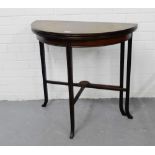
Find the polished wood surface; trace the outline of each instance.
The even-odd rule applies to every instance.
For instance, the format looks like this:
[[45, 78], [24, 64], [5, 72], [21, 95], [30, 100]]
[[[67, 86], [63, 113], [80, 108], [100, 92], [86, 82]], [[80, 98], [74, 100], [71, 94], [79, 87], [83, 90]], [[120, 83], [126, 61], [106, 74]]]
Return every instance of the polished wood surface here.
[[98, 22], [90, 22], [72, 21], [58, 21], [40, 20], [36, 20], [38, 21], [34, 21], [31, 26], [33, 32], [38, 35], [40, 36], [49, 37], [53, 37], [61, 39], [68, 39], [66, 38], [78, 39], [78, 37], [86, 37], [88, 40], [88, 38], [97, 37], [108, 38], [116, 35], [125, 34], [131, 33], [136, 30], [137, 26], [137, 24], [125, 23], [116, 23]]

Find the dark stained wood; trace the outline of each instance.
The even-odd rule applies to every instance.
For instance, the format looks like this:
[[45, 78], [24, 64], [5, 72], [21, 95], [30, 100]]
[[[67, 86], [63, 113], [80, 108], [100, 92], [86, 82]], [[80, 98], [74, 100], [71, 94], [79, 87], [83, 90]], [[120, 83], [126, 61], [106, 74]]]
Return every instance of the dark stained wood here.
[[71, 128], [70, 135], [71, 140], [74, 136], [75, 121], [74, 120], [74, 95], [73, 80], [73, 65], [72, 52], [72, 48], [70, 43], [68, 43], [66, 47], [66, 53], [67, 65], [68, 81], [69, 98], [70, 116]]
[[128, 50], [127, 54], [128, 52], [127, 59], [127, 66], [126, 81], [126, 97], [125, 106], [125, 110], [126, 114], [129, 119], [133, 119], [133, 117], [130, 112], [129, 109], [129, 103], [130, 89], [130, 79], [131, 69], [131, 65], [132, 51], [132, 38], [128, 40]]
[[79, 98], [83, 91], [84, 91], [85, 87], [81, 87], [78, 92], [74, 98], [74, 105], [78, 100]]
[[69, 21], [52, 21], [40, 20], [32, 23], [31, 27], [33, 32], [37, 35], [38, 40], [41, 42], [58, 46], [66, 46], [67, 42], [70, 41], [72, 46], [75, 47], [84, 47], [101, 46], [110, 45], [122, 42], [127, 40], [130, 39], [132, 32], [136, 30], [137, 28], [137, 24], [121, 23], [116, 23], [96, 22], [89, 22]]
[[[87, 88], [103, 89], [107, 90], [122, 91], [126, 91], [126, 88], [120, 88], [120, 86], [106, 85], [100, 84], [96, 84], [90, 83], [88, 82], [84, 87]], [[67, 82], [55, 81], [47, 80], [47, 83], [54, 84], [62, 85], [66, 85], [67, 87], [68, 83]], [[82, 81], [78, 83], [73, 83], [73, 86], [79, 87], [83, 87], [83, 85], [83, 81]]]
[[[74, 40], [70, 41], [72, 46], [72, 47], [76, 48], [74, 47], [95, 47], [104, 46], [116, 44], [127, 40], [131, 38], [132, 35], [131, 34], [127, 34], [129, 35], [125, 35], [111, 38], [100, 39], [92, 40]], [[38, 36], [37, 37], [39, 41], [50, 45], [61, 46], [66, 46], [67, 42], [67, 41], [55, 39], [51, 39]]]
[[46, 107], [48, 100], [48, 90], [46, 80], [47, 80], [46, 69], [45, 57], [45, 53], [44, 44], [40, 42], [39, 41], [40, 51], [41, 64], [42, 70], [42, 74], [43, 82], [44, 96], [44, 104], [41, 106]]
[[[120, 46], [121, 44], [120, 49], [120, 88], [123, 88], [124, 82], [124, 63], [125, 49], [125, 42], [121, 42]], [[127, 115], [126, 114], [124, 110], [123, 101], [123, 91], [120, 91], [119, 98], [119, 105], [120, 111], [123, 116]]]

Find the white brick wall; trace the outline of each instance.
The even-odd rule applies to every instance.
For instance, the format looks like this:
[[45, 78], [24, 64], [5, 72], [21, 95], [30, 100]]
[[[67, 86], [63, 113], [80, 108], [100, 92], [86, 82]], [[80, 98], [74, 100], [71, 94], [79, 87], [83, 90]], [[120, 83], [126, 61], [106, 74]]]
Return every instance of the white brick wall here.
[[[123, 22], [134, 22], [139, 24], [138, 30], [134, 33], [132, 66], [131, 85], [131, 97], [155, 97], [155, 68], [154, 70], [155, 62], [155, 9], [0, 9], [0, 100], [20, 100], [43, 99], [43, 94], [41, 72], [38, 42], [31, 31], [30, 26], [31, 22], [38, 19], [69, 20], [92, 21]], [[119, 83], [119, 45], [114, 45], [114, 46], [95, 48], [75, 49], [73, 50], [74, 62], [74, 80], [77, 82], [81, 80], [89, 80], [94, 83], [117, 84]], [[46, 51], [48, 74], [49, 79], [61, 80], [63, 81], [67, 80], [65, 54], [65, 48], [59, 47], [46, 46]], [[90, 89], [86, 89], [81, 97], [86, 98], [99, 98], [118, 97], [118, 92]], [[61, 86], [49, 85], [49, 94], [50, 98], [67, 98], [68, 96], [67, 87]]]

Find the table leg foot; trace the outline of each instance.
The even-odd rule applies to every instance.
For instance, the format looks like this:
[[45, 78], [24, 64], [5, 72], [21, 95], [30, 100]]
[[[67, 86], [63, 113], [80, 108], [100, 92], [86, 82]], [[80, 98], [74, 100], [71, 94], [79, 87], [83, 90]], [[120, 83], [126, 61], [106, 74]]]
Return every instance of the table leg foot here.
[[120, 111], [123, 116], [126, 116], [126, 113], [123, 108], [123, 98], [124, 97], [120, 96], [119, 107]]
[[47, 105], [47, 101], [43, 103], [42, 106], [42, 107], [46, 107]]
[[73, 139], [74, 137], [74, 132], [72, 130], [70, 133], [70, 139]]
[[129, 118], [127, 119], [133, 119], [133, 116], [129, 113], [128, 113], [125, 115]]
[[129, 109], [129, 99], [127, 95], [125, 108], [126, 114], [126, 115], [128, 118], [129, 119], [133, 119], [133, 117], [130, 112]]

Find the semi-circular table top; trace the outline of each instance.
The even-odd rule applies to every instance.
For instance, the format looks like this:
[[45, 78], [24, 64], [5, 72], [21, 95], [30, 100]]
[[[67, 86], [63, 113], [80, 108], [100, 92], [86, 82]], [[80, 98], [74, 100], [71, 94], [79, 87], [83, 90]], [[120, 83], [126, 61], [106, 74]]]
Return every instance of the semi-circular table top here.
[[[50, 39], [67, 40], [73, 40], [71, 41], [80, 40], [87, 40], [106, 39], [114, 38], [122, 36], [124, 36], [124, 37], [130, 34], [136, 30], [137, 28], [137, 24], [131, 23], [120, 23], [100, 22], [92, 22], [72, 21], [65, 21], [41, 20], [37, 20], [32, 23], [31, 26], [32, 31], [38, 36], [39, 40], [45, 40], [45, 42], [49, 42]], [[129, 37], [126, 37], [126, 41], [127, 39]]]

